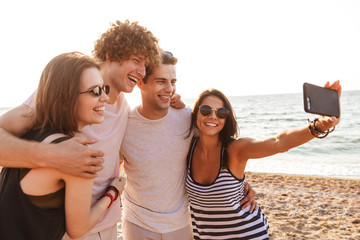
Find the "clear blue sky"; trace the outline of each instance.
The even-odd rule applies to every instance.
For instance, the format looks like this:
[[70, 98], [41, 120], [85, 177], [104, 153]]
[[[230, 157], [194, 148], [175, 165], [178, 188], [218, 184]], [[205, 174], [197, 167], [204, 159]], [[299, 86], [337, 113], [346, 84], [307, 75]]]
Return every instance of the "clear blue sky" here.
[[[8, 1], [0, 2], [0, 19], [1, 85], [3, 89], [0, 99], [0, 106], [15, 106], [22, 103], [27, 96], [36, 88], [42, 70], [50, 59], [61, 53], [75, 50], [91, 54], [93, 43], [112, 21], [129, 19], [147, 27], [159, 38], [161, 47], [172, 52], [179, 58], [178, 67], [178, 91], [184, 98], [195, 97], [203, 90], [211, 87], [218, 88], [228, 95], [267, 94], [301, 92], [304, 81], [322, 85], [327, 81], [341, 80], [344, 90], [360, 90], [360, 1], [352, 0], [291, 1], [287, 0], [263, 1], [240, 1], [236, 0], [214, 1], [210, 0], [180, 1], [112, 1], [77, 0], [73, 1]], [[138, 90], [129, 101], [139, 100]]]

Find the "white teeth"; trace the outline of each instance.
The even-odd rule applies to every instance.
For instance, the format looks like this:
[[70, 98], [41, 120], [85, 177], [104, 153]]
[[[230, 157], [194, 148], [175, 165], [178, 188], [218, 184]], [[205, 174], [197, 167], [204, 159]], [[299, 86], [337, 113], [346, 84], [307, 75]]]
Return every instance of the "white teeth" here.
[[94, 111], [104, 111], [105, 110], [105, 106], [102, 107], [94, 108]]
[[218, 124], [209, 123], [205, 123], [206, 126], [216, 127], [217, 125]]
[[170, 99], [170, 96], [161, 96], [160, 94], [160, 97]]
[[139, 81], [135, 78], [130, 76], [128, 78], [132, 81], [136, 83]]

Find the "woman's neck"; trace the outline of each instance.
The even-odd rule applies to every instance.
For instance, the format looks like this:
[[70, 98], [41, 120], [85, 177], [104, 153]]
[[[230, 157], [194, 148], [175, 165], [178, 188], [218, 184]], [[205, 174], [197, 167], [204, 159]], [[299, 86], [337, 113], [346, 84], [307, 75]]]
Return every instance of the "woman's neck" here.
[[219, 135], [212, 136], [200, 134], [199, 143], [200, 143], [199, 146], [202, 152], [207, 153], [215, 151], [213, 150], [216, 149], [222, 146], [220, 139], [219, 140]]

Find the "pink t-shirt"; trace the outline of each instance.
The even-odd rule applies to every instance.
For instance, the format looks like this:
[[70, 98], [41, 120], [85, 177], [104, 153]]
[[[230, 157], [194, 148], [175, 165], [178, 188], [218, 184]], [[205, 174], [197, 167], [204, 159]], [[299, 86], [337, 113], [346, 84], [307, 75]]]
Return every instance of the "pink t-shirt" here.
[[[130, 109], [126, 100], [124, 94], [120, 93], [117, 100], [114, 104], [105, 104], [104, 122], [100, 124], [94, 124], [83, 128], [82, 132], [79, 136], [85, 136], [91, 138], [98, 139], [97, 143], [91, 145], [90, 147], [104, 151], [104, 157], [103, 170], [97, 173], [98, 175], [94, 180], [92, 195], [92, 203], [96, 202], [99, 197], [103, 194], [106, 188], [113, 178], [119, 176], [120, 154], [120, 148], [126, 127]], [[85, 236], [107, 229], [115, 225], [119, 221], [121, 220], [121, 215], [120, 198], [118, 198], [110, 207], [99, 221]], [[34, 104], [32, 102], [33, 98], [34, 100], [35, 92], [24, 104], [33, 108]], [[63, 239], [70, 239], [66, 235]]]

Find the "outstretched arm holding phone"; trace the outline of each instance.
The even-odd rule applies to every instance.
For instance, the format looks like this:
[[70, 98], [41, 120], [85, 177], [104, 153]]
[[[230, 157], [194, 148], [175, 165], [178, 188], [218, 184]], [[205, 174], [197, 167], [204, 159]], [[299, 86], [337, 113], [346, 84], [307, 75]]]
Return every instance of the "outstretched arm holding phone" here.
[[[235, 148], [238, 149], [240, 155], [246, 159], [261, 158], [273, 155], [281, 152], [285, 152], [293, 148], [301, 145], [311, 140], [316, 137], [319, 138], [323, 138], [327, 136], [340, 121], [340, 117], [338, 118], [334, 116], [325, 116], [321, 115], [313, 121], [309, 122], [309, 124], [301, 127], [285, 130], [281, 132], [275, 136], [264, 140], [256, 140], [248, 138], [244, 139], [240, 141], [234, 141], [239, 146]], [[341, 94], [341, 86], [338, 80], [331, 84], [327, 82], [324, 87], [327, 88], [332, 89], [337, 91], [339, 99]]]
[[[324, 137], [339, 123], [340, 119], [333, 116], [321, 116], [307, 125], [282, 131], [275, 136], [262, 140], [258, 140], [246, 137], [238, 137], [238, 128], [234, 111], [228, 98], [221, 91], [214, 89], [209, 89], [202, 92], [195, 103], [192, 113], [190, 130], [197, 129], [198, 134], [193, 140], [188, 157], [188, 170], [186, 185], [190, 205], [194, 236], [205, 239], [208, 232], [216, 233], [216, 236], [228, 236], [233, 233], [235, 238], [246, 238], [260, 237], [264, 239], [269, 239], [268, 224], [260, 207], [256, 207], [254, 213], [249, 207], [241, 211], [236, 198], [244, 199], [245, 179], [245, 169], [249, 159], [262, 158], [277, 154], [306, 143], [316, 137]], [[337, 81], [331, 84], [327, 82], [324, 87], [334, 89], [340, 97], [341, 92], [341, 84]], [[235, 219], [239, 223], [236, 227], [230, 226], [232, 221], [226, 219]], [[201, 224], [207, 227], [199, 229], [198, 219], [201, 219]], [[250, 212], [245, 215], [243, 211]], [[213, 226], [216, 220], [218, 224]], [[213, 206], [216, 200], [216, 207]]]

